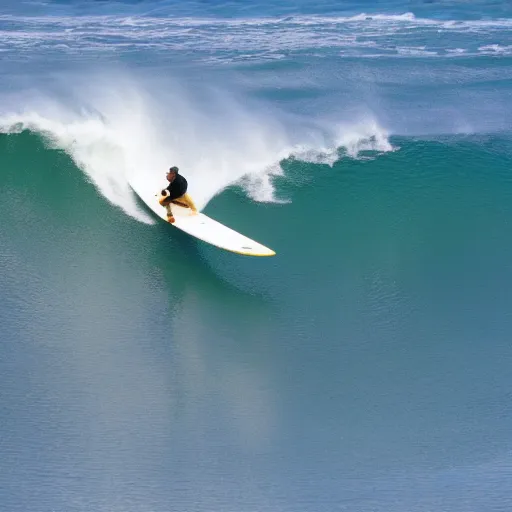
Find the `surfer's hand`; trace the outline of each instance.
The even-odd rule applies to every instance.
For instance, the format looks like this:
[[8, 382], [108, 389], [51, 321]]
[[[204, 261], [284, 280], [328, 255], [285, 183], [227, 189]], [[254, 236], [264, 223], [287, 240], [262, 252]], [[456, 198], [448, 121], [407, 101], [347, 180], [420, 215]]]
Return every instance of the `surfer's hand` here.
[[168, 216], [167, 221], [168, 219], [168, 222], [173, 224], [174, 222], [175, 224], [175, 220], [174, 216], [170, 215], [172, 216]]

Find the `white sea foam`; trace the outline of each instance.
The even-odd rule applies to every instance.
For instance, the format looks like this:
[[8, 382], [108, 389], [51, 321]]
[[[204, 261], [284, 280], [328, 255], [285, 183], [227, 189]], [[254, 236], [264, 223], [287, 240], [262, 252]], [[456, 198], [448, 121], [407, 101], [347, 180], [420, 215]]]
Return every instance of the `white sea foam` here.
[[27, 129], [42, 134], [51, 146], [66, 151], [107, 199], [140, 221], [151, 222], [148, 216], [139, 209], [129, 184], [134, 184], [149, 197], [165, 184], [165, 171], [172, 165], [179, 165], [189, 182], [190, 191], [201, 208], [214, 196], [230, 185], [238, 182], [255, 201], [278, 201], [274, 192], [273, 176], [283, 173], [279, 163], [292, 155], [299, 159], [332, 164], [342, 153], [354, 157], [366, 150], [388, 151], [392, 149], [385, 132], [371, 117], [352, 123], [339, 124], [287, 117], [241, 101], [223, 91], [204, 88], [194, 92], [177, 83], [151, 83], [119, 76], [104, 77], [76, 77], [77, 83], [69, 100], [48, 95], [20, 93], [5, 99], [0, 105], [0, 131], [9, 133]]
[[[30, 52], [45, 49], [55, 49], [75, 55], [94, 52], [112, 52], [137, 49], [164, 52], [174, 51], [188, 52], [198, 59], [211, 59], [212, 50], [218, 53], [217, 61], [250, 60], [257, 56], [266, 59], [278, 52], [331, 49], [340, 50], [342, 55], [353, 56], [360, 52], [363, 57], [370, 40], [373, 55], [417, 56], [448, 55], [437, 48], [426, 47], [423, 53], [408, 51], [408, 47], [417, 46], [418, 37], [428, 45], [430, 41], [436, 42], [439, 36], [455, 38], [452, 42], [466, 51], [477, 55], [476, 47], [493, 45], [498, 39], [505, 48], [512, 26], [512, 20], [507, 18], [486, 20], [440, 20], [416, 17], [411, 13], [391, 15], [362, 13], [354, 16], [299, 16], [225, 19], [220, 18], [176, 17], [69, 16], [36, 17], [0, 16], [0, 49], [12, 52], [14, 57], [21, 52]], [[390, 53], [390, 45], [402, 50]]]
[[480, 53], [490, 55], [508, 55], [512, 54], [512, 45], [489, 44], [491, 45], [484, 45], [479, 47], [478, 50]]

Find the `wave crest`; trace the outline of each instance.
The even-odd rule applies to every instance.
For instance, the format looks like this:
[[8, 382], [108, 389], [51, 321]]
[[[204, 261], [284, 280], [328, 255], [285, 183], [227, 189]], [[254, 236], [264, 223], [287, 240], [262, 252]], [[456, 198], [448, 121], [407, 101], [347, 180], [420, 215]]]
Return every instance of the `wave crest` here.
[[165, 171], [172, 165], [178, 165], [189, 182], [190, 191], [199, 207], [203, 208], [209, 200], [230, 185], [240, 184], [250, 197], [257, 201], [277, 201], [272, 178], [283, 173], [280, 162], [290, 157], [312, 162], [332, 164], [344, 154], [356, 159], [362, 151], [389, 151], [393, 149], [384, 130], [372, 119], [346, 124], [292, 117], [239, 100], [225, 92], [205, 89], [191, 91], [176, 83], [153, 85], [118, 78], [100, 83], [96, 78], [91, 85], [75, 87], [70, 101], [58, 100], [47, 95], [29, 99], [20, 93], [17, 101], [23, 108], [0, 115], [0, 132], [11, 133], [26, 129], [41, 134], [51, 147], [66, 151], [102, 194], [112, 203], [142, 222], [152, 222], [148, 215], [141, 211], [131, 190], [130, 183], [148, 202], [165, 182]]

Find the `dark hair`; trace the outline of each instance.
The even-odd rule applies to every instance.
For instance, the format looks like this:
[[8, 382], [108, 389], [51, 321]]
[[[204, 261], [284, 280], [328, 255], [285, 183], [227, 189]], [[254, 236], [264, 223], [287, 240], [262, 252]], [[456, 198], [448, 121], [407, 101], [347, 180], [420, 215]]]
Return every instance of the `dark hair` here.
[[179, 171], [179, 168], [175, 166], [174, 166], [170, 168], [169, 171], [170, 172], [175, 172], [177, 175]]

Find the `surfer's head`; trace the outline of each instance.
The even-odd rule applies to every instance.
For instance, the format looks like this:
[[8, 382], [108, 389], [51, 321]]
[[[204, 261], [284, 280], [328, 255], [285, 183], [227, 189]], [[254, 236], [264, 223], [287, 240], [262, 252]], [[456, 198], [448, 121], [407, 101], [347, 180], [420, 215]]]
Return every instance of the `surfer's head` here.
[[172, 182], [175, 178], [179, 171], [178, 167], [174, 166], [169, 169], [169, 170], [166, 177], [169, 182]]

